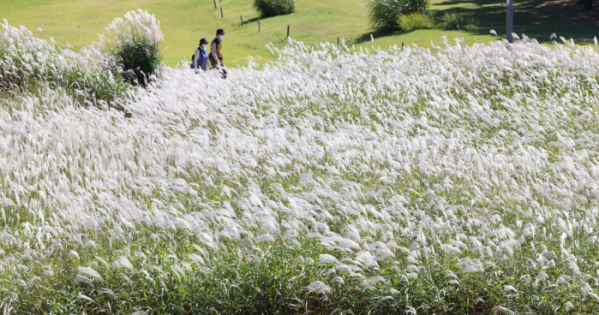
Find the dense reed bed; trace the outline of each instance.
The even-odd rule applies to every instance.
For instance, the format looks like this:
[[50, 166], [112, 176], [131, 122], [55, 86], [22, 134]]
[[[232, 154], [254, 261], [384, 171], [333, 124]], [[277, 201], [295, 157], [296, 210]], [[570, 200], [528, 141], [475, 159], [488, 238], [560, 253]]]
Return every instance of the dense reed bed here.
[[119, 97], [119, 104], [133, 115], [129, 119], [113, 107], [86, 106], [61, 89], [44, 86], [38, 94], [25, 93], [2, 99], [0, 111], [0, 308], [7, 314], [347, 314], [547, 314], [592, 313], [598, 306], [599, 255], [598, 234], [599, 55], [596, 49], [565, 43], [548, 48], [526, 38], [513, 45], [497, 42], [466, 47], [457, 42], [441, 47], [359, 51], [327, 44], [312, 48], [293, 41], [282, 51], [271, 46], [279, 61], [265, 66], [231, 69], [226, 80], [213, 73], [198, 75], [187, 69], [166, 69], [145, 88]]

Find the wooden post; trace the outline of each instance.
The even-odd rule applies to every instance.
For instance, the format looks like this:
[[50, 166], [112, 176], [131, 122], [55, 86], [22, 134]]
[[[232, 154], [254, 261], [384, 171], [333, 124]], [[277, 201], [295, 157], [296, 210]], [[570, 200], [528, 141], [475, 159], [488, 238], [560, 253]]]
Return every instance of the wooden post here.
[[258, 26], [260, 32], [261, 29], [260, 20], [258, 17]]
[[221, 18], [224, 18], [223, 12], [223, 8], [221, 6]]
[[337, 41], [338, 46], [340, 46], [340, 39], [338, 36]]
[[243, 19], [242, 15], [240, 15], [241, 25], [243, 25]]
[[401, 51], [403, 52], [404, 48], [404, 42], [402, 42], [402, 47]]
[[287, 38], [289, 38], [290, 32], [290, 25], [288, 25], [287, 30]]
[[216, 0], [212, 0], [214, 1], [214, 6], [216, 10], [217, 8]]

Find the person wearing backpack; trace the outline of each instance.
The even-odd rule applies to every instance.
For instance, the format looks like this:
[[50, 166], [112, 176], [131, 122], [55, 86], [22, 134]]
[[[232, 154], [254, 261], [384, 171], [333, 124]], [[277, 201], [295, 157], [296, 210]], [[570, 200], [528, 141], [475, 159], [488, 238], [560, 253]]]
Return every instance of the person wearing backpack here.
[[197, 74], [199, 70], [207, 71], [207, 66], [209, 58], [209, 55], [206, 49], [208, 42], [204, 37], [200, 41], [198, 49], [197, 49], [192, 57], [192, 59], [191, 68], [195, 70]]
[[217, 29], [216, 36], [211, 45], [211, 51], [210, 55], [211, 67], [213, 69], [218, 69], [221, 73], [223, 78], [226, 78], [227, 74], [223, 60], [224, 59], [222, 51], [222, 43], [225, 33], [223, 29]]

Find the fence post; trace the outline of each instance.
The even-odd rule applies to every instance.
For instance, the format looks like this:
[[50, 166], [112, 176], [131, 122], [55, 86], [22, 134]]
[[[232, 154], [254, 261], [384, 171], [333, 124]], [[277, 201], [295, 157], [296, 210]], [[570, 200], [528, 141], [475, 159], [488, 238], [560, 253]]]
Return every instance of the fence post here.
[[507, 1], [506, 20], [506, 33], [508, 42], [511, 43], [513, 42], [512, 34], [513, 32], [513, 0], [509, 0]]
[[221, 6], [221, 18], [224, 18], [223, 12], [223, 8]]
[[340, 46], [340, 39], [338, 36], [337, 41], [337, 45]]
[[216, 10], [217, 7], [216, 0], [212, 0], [214, 1], [214, 6]]
[[260, 32], [261, 29], [260, 20], [258, 17], [258, 26]]
[[240, 15], [241, 23], [242, 26], [243, 24], [243, 19], [242, 15]]
[[290, 32], [290, 25], [288, 25], [287, 30], [287, 38], [289, 38]]
[[402, 42], [402, 46], [401, 50], [403, 53], [404, 47], [404, 42]]

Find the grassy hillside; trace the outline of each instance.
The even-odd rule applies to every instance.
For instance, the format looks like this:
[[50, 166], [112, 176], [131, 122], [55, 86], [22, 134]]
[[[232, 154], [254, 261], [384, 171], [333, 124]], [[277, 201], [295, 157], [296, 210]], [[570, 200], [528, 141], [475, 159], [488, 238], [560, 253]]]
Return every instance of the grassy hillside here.
[[[215, 9], [212, 0], [96, 0], [88, 1], [66, 0], [5, 0], [0, 2], [1, 18], [6, 18], [12, 25], [23, 25], [34, 31], [39, 26], [45, 34], [35, 34], [41, 37], [53, 37], [60, 43], [67, 41], [75, 47], [85, 46], [92, 42], [115, 17], [119, 17], [130, 10], [141, 8], [155, 14], [161, 22], [166, 40], [166, 63], [171, 66], [190, 56], [201, 37], [211, 38], [218, 27], [226, 28], [228, 35], [225, 40], [225, 52], [229, 64], [246, 63], [248, 55], [258, 55], [267, 60], [273, 59], [265, 44], [271, 42], [282, 46], [285, 42], [287, 25], [291, 25], [291, 37], [309, 44], [327, 41], [336, 42], [338, 36], [353, 44], [371, 47], [370, 34], [374, 33], [376, 47], [384, 47], [402, 43], [428, 46], [433, 41], [439, 45], [443, 36], [464, 38], [467, 44], [475, 42], [487, 42], [496, 38], [489, 35], [489, 29], [503, 30], [505, 1], [471, 0], [462, 1], [442, 0], [433, 0], [431, 10], [441, 17], [444, 12], [456, 10], [475, 14], [481, 22], [481, 30], [477, 33], [436, 30], [418, 31], [406, 34], [377, 33], [369, 28], [366, 6], [367, 0], [297, 0], [297, 11], [294, 15], [276, 17], [263, 20], [261, 29], [258, 33], [257, 13], [252, 6], [252, 0], [223, 0], [217, 3], [220, 9]], [[516, 16], [516, 29], [547, 42], [551, 33], [556, 32], [568, 38], [573, 37], [580, 43], [591, 43], [593, 34], [599, 34], [596, 26], [581, 26], [565, 20], [539, 24], [534, 15], [540, 4], [533, 1], [519, 2], [523, 9]], [[560, 13], [560, 7], [555, 12], [544, 10], [541, 18]], [[247, 23], [240, 25], [241, 14]], [[570, 12], [570, 17], [576, 17], [580, 13]], [[223, 8], [225, 18], [221, 18], [220, 7]], [[542, 6], [552, 8], [556, 6]]]
[[[251, 4], [252, 0], [224, 0], [217, 5], [223, 8], [225, 18], [221, 20], [220, 9], [215, 9], [212, 0], [152, 0], [148, 1], [136, 0], [99, 0], [91, 1], [61, 0], [9, 0], [0, 2], [0, 12], [12, 25], [23, 25], [33, 30], [40, 26], [45, 34], [36, 34], [42, 37], [53, 37], [60, 43], [68, 40], [71, 45], [78, 47], [87, 45], [96, 39], [98, 34], [114, 19], [133, 9], [142, 8], [156, 15], [161, 22], [166, 41], [166, 63], [174, 67], [184, 56], [190, 56], [201, 37], [211, 38], [217, 28], [224, 27], [227, 31], [225, 46], [226, 56], [229, 62], [244, 63], [249, 55], [257, 55], [271, 59], [270, 53], [265, 47], [266, 43], [284, 44], [287, 25], [291, 25], [291, 37], [311, 44], [326, 41], [336, 41], [338, 37], [360, 44], [360, 40], [364, 38], [368, 40], [367, 46], [371, 46], [365, 0], [334, 0], [322, 1], [312, 0], [298, 1], [298, 9], [296, 14], [262, 20], [261, 32], [258, 32], [257, 15]], [[429, 45], [432, 38], [438, 42], [443, 33], [439, 31], [423, 31], [405, 35], [388, 37], [376, 40], [376, 46], [386, 46], [403, 41], [407, 43], [414, 42], [420, 45]], [[451, 36], [465, 37], [468, 42], [491, 40], [492, 36], [474, 36], [467, 33], [457, 32]], [[240, 14], [248, 23], [240, 26]]]

